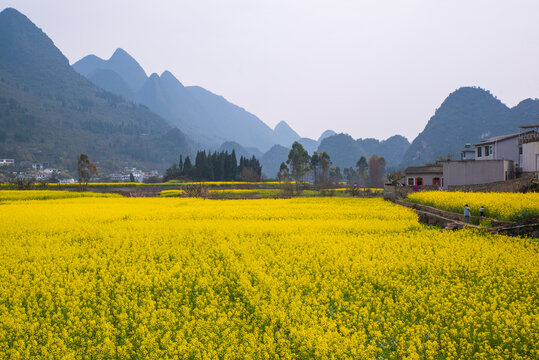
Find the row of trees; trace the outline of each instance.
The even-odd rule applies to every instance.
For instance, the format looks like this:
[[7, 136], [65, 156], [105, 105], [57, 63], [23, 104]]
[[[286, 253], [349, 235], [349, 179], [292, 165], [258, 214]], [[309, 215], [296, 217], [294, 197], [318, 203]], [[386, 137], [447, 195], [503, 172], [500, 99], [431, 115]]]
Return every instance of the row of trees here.
[[292, 179], [296, 181], [296, 187], [298, 191], [308, 175], [315, 184], [322, 187], [331, 185], [344, 179], [350, 184], [357, 184], [361, 186], [368, 186], [379, 187], [383, 186], [383, 178], [385, 171], [385, 159], [374, 154], [367, 160], [364, 155], [356, 162], [356, 168], [352, 167], [345, 168], [343, 172], [344, 176], [338, 166], [332, 167], [330, 156], [325, 152], [320, 153], [314, 152], [311, 157], [299, 142], [295, 142], [290, 150], [287, 161], [281, 163], [279, 171], [277, 175], [277, 180], [286, 181]]
[[356, 162], [356, 168], [352, 167], [345, 168], [343, 172], [345, 181], [350, 184], [357, 184], [364, 187], [370, 186], [373, 187], [382, 187], [385, 171], [386, 163], [384, 157], [378, 157], [376, 154], [372, 154], [368, 160], [363, 156]]
[[204, 151], [198, 151], [196, 155], [194, 165], [188, 155], [185, 159], [180, 155], [179, 163], [174, 165], [165, 171], [164, 181], [176, 179], [181, 179], [199, 181], [232, 181], [236, 180], [249, 181], [259, 181], [261, 176], [262, 168], [258, 160], [254, 156], [251, 158], [240, 157], [239, 166], [234, 149], [231, 154], [225, 151], [212, 153]]

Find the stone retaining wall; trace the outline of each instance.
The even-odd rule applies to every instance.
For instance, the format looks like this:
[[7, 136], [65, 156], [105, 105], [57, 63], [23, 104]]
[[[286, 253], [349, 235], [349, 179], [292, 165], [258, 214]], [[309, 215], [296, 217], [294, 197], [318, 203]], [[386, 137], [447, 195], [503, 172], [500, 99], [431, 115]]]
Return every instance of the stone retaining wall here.
[[384, 199], [388, 200], [393, 201], [400, 199], [406, 198], [408, 194], [417, 191], [430, 191], [439, 190], [439, 186], [427, 185], [423, 186], [418, 189], [414, 191], [414, 187], [407, 186], [384, 185]]

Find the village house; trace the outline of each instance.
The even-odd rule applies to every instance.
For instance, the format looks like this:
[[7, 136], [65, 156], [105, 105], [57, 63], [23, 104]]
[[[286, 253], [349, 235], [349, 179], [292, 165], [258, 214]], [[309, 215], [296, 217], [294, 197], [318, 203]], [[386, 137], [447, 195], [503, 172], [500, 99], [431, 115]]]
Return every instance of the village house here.
[[520, 126], [521, 132], [518, 140], [519, 148], [519, 162], [520, 170], [525, 173], [532, 172], [539, 172], [539, 125], [532, 125], [528, 126]]
[[13, 159], [0, 159], [0, 166], [13, 166], [15, 164], [15, 160]]
[[512, 134], [493, 137], [482, 141], [478, 144], [475, 145], [475, 160], [479, 160], [483, 161], [488, 160], [511, 160], [515, 164], [519, 164], [519, 144], [518, 146], [519, 133]]
[[405, 181], [406, 181], [404, 185], [421, 187], [426, 185], [443, 186], [444, 182], [443, 175], [443, 170], [442, 166], [415, 166], [406, 168], [405, 173]]
[[521, 173], [537, 172], [539, 168], [539, 125], [519, 127], [521, 132], [493, 137], [482, 141], [475, 145], [472, 159], [471, 146], [466, 146], [461, 153], [461, 161], [448, 161], [443, 164], [444, 188], [454, 185], [467, 185], [484, 184], [513, 179]]
[[459, 160], [475, 160], [475, 153], [476, 151], [474, 147], [473, 149], [470, 143], [466, 144], [463, 150], [461, 150], [461, 159]]
[[49, 163], [32, 163], [32, 165], [31, 165], [33, 170], [42, 170], [46, 169], [49, 165]]

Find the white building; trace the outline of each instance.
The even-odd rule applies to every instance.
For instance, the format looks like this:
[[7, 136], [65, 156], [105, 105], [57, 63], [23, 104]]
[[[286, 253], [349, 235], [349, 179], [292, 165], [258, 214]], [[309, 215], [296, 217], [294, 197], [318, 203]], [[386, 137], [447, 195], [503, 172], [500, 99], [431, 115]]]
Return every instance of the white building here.
[[521, 132], [517, 133], [493, 137], [482, 141], [475, 145], [474, 159], [467, 145], [461, 153], [461, 161], [450, 161], [443, 164], [444, 188], [451, 185], [464, 185], [483, 184], [514, 179], [517, 175], [517, 170], [523, 172], [534, 172], [539, 171], [539, 125], [521, 126]]
[[520, 168], [522, 172], [539, 172], [539, 125], [531, 125], [529, 126], [524, 126], [520, 127], [521, 131], [518, 141], [519, 145], [519, 162]]
[[459, 160], [475, 160], [475, 154], [476, 150], [468, 143], [469, 144], [465, 144], [465, 148], [462, 150], [461, 151], [461, 159]]
[[15, 160], [13, 159], [0, 159], [0, 166], [13, 166], [15, 164]]
[[511, 160], [515, 164], [519, 164], [519, 144], [518, 146], [519, 133], [511, 134], [493, 137], [482, 141], [478, 144], [475, 145], [475, 160]]

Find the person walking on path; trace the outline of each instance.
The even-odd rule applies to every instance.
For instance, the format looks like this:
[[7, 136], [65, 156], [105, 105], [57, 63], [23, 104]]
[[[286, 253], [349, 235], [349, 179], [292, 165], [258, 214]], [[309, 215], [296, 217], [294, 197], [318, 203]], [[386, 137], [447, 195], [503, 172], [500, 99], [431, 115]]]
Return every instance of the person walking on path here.
[[467, 224], [469, 223], [471, 212], [470, 213], [470, 208], [467, 203], [464, 208], [464, 212], [465, 222]]

